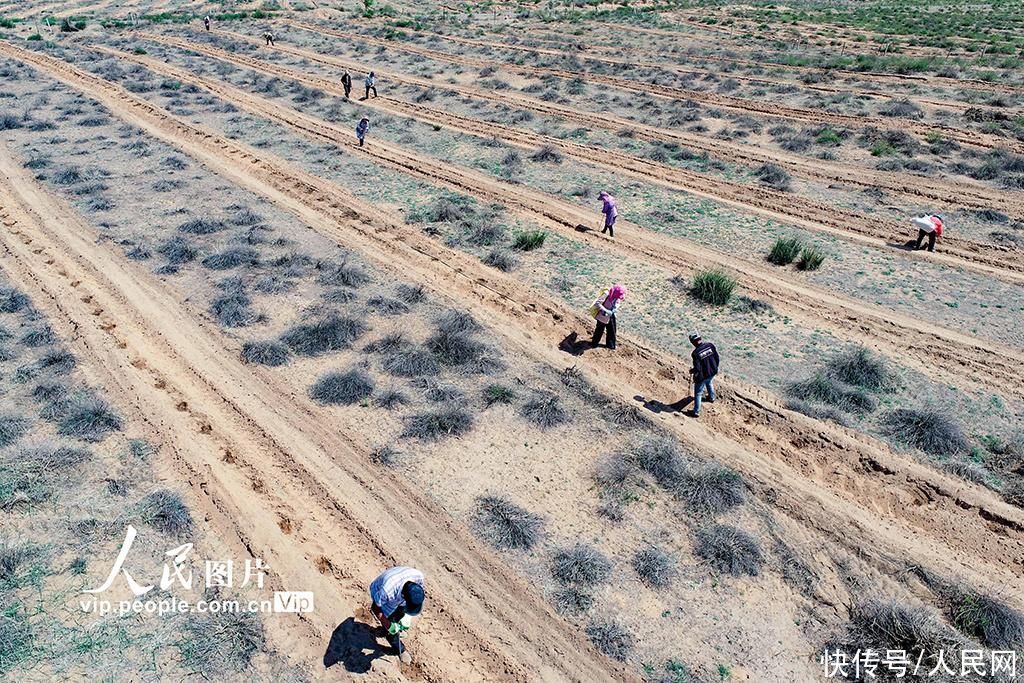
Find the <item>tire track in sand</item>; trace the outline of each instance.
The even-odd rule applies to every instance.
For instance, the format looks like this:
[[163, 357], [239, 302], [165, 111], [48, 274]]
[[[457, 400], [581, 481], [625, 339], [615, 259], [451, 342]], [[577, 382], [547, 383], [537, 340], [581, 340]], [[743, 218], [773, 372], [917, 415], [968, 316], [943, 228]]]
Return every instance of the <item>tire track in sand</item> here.
[[[786, 410], [759, 389], [725, 380], [721, 398], [725, 407], [699, 423], [662, 414], [654, 418], [694, 449], [736, 468], [764, 501], [889, 573], [907, 557], [933, 571], [961, 576], [980, 587], [1005, 592], [1024, 567], [1024, 512], [997, 499], [992, 492], [895, 455], [876, 440]], [[391, 220], [387, 215], [357, 199], [340, 187], [290, 166], [284, 161], [192, 125], [102, 79], [56, 59], [0, 43], [0, 54], [14, 57], [103, 102], [122, 119], [140, 127], [216, 170], [220, 175], [267, 198], [295, 214], [323, 235], [360, 251], [367, 259], [402, 269], [406, 276], [446, 293], [527, 356], [557, 366], [566, 361], [557, 347], [567, 330], [587, 328], [587, 319], [533, 291], [521, 298], [522, 284]], [[597, 388], [628, 401], [638, 392], [653, 396], [675, 396], [687, 367], [681, 360], [628, 340], [614, 354], [592, 353], [580, 360]], [[1019, 594], [1007, 597], [1012, 604], [1024, 604]], [[508, 301], [529, 301], [522, 307], [509, 307]]]
[[990, 387], [1024, 399], [1024, 373], [1020, 371], [1019, 351], [839, 296], [775, 274], [742, 259], [725, 255], [683, 239], [664, 236], [624, 221], [625, 231], [615, 240], [577, 229], [590, 218], [583, 210], [554, 196], [500, 181], [479, 172], [408, 151], [404, 147], [376, 140], [368, 147], [351, 146], [351, 132], [326, 121], [212, 78], [201, 77], [160, 60], [103, 47], [92, 47], [100, 53], [142, 65], [160, 75], [199, 87], [240, 108], [296, 131], [314, 141], [344, 146], [389, 168], [493, 202], [506, 204], [511, 211], [558, 231], [568, 239], [596, 245], [626, 257], [637, 258], [673, 272], [697, 270], [714, 264], [742, 274], [745, 289], [757, 296], [767, 299], [781, 311], [814, 328], [824, 323], [837, 336], [877, 348], [890, 357], [903, 359], [906, 365], [945, 381], [955, 381], [965, 385], [979, 381]]
[[[897, 222], [848, 211], [839, 213], [830, 205], [762, 187], [749, 186], [655, 163], [623, 152], [597, 148], [511, 127], [484, 121], [384, 96], [368, 100], [363, 104], [447, 128], [483, 137], [497, 137], [510, 144], [529, 150], [548, 144], [578, 159], [621, 175], [627, 175], [706, 198], [743, 210], [812, 230], [863, 243], [911, 258], [923, 257], [923, 252], [912, 252], [890, 241], [893, 235], [906, 234], [906, 226]], [[1003, 246], [973, 242], [948, 236], [940, 254], [929, 253], [927, 257], [940, 262], [967, 268], [1014, 283], [1024, 283], [1024, 263], [1018, 250]], [[304, 74], [297, 70], [176, 38], [141, 33], [148, 40], [178, 47], [257, 70], [270, 75], [286, 78], [339, 95], [345, 93], [339, 81]]]

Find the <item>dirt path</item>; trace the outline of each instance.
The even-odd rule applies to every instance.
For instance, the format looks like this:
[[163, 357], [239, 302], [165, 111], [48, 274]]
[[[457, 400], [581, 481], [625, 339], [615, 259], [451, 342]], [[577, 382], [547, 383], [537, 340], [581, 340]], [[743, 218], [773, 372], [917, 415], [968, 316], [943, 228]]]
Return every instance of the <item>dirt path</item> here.
[[578, 632], [557, 618], [536, 592], [404, 481], [369, 464], [366, 446], [345, 439], [346, 430], [333, 429], [330, 413], [283, 391], [271, 372], [242, 365], [236, 348], [208, 322], [186, 309], [151, 275], [102, 245], [70, 208], [42, 192], [5, 153], [0, 163], [6, 186], [3, 201], [5, 268], [21, 274], [21, 281], [91, 343], [90, 354], [98, 347], [113, 388], [131, 383], [111, 400], [120, 405], [137, 405], [153, 424], [168, 421], [162, 436], [186, 474], [196, 500], [217, 510], [231, 523], [219, 532], [238, 537], [270, 566], [278, 586], [315, 592], [318, 610], [289, 627], [314, 662], [327, 647], [334, 627], [352, 613], [365, 620], [366, 586], [382, 566], [410, 560], [426, 571], [431, 609], [409, 641], [418, 659], [400, 672], [392, 660], [382, 673], [426, 681], [555, 680], [606, 680], [628, 678], [621, 668], [594, 652]]
[[[819, 159], [811, 159], [779, 150], [763, 151], [749, 145], [711, 138], [682, 131], [656, 127], [612, 115], [579, 110], [507, 91], [497, 92], [484, 89], [445, 83], [444, 88], [464, 95], [505, 105], [513, 104], [517, 107], [582, 125], [601, 127], [616, 132], [630, 128], [645, 139], [676, 143], [707, 153], [719, 159], [749, 166], [771, 163], [779, 164], [796, 175], [827, 185], [837, 183], [863, 188], [879, 188], [912, 201], [931, 200], [946, 206], [969, 208], [995, 208], [1012, 215], [1024, 215], [1024, 199], [1019, 192], [1003, 191], [985, 186], [968, 179], [945, 180], [937, 178], [922, 178], [909, 173], [894, 174], [867, 168], [855, 168]], [[364, 71], [370, 67], [366, 64], [280, 43], [275, 47], [279, 51], [331, 67]], [[399, 73], [378, 71], [387, 81], [433, 89], [438, 87], [435, 81]], [[235, 32], [219, 31], [232, 39], [259, 45], [259, 40]]]
[[[583, 76], [588, 82], [601, 83], [628, 91], [642, 93], [672, 100], [689, 99], [711, 106], [740, 112], [815, 124], [825, 124], [858, 128], [889, 128], [897, 125], [902, 129], [922, 137], [932, 133], [937, 133], [960, 143], [988, 149], [1000, 147], [1024, 154], [1024, 143], [989, 134], [948, 126], [905, 119], [894, 120], [881, 117], [847, 115], [792, 107], [719, 94], [696, 91], [645, 82], [639, 83], [624, 78], [587, 73]], [[391, 49], [480, 69], [495, 65], [492, 60], [455, 55], [414, 45], [313, 25], [289, 19], [286, 24], [295, 28], [385, 47]], [[560, 69], [503, 63], [502, 67], [511, 71], [532, 76], [552, 76], [571, 80], [580, 77], [579, 73]]]
[[[945, 237], [942, 252], [926, 254], [905, 249], [902, 242], [892, 242], [893, 236], [907, 233], [906, 227], [896, 222], [849, 211], [837, 213], [832, 205], [757, 186], [745, 185], [651, 162], [629, 154], [590, 146], [456, 114], [384, 96], [365, 101], [363, 105], [485, 138], [496, 137], [530, 152], [544, 145], [550, 145], [578, 159], [621, 175], [627, 175], [719, 202], [746, 212], [756, 213], [789, 224], [855, 241], [899, 254], [905, 258], [928, 258], [947, 264], [967, 268], [1014, 283], [1024, 283], [1024, 263], [1017, 250], [1006, 246], [973, 242], [953, 237]], [[298, 70], [177, 38], [141, 33], [147, 39], [190, 50], [280, 77], [291, 79], [343, 97], [344, 91], [339, 81], [308, 75]]]
[[817, 289], [797, 280], [780, 277], [749, 261], [724, 255], [681, 238], [668, 237], [625, 222], [620, 237], [613, 240], [592, 232], [581, 232], [576, 228], [591, 218], [584, 210], [555, 196], [500, 181], [484, 174], [411, 152], [403, 147], [375, 139], [368, 147], [351, 147], [352, 133], [333, 124], [214, 79], [197, 76], [159, 60], [107, 48], [94, 48], [99, 52], [144, 65], [156, 73], [201, 87], [239, 108], [289, 128], [315, 141], [344, 146], [389, 168], [472, 195], [485, 201], [507, 204], [512, 211], [559, 232], [568, 239], [590, 243], [626, 257], [639, 259], [674, 272], [693, 271], [713, 264], [743, 274], [744, 287], [755, 296], [767, 299], [780, 311], [813, 328], [823, 326], [837, 336], [881, 349], [885, 354], [941, 381], [978, 382], [1024, 399], [1024, 373], [1020, 372], [1019, 351]]
[[[1024, 567], [1024, 512], [997, 499], [993, 492], [950, 477], [895, 454], [876, 441], [783, 409], [773, 398], [758, 389], [723, 380], [722, 407], [698, 423], [662, 413], [653, 418], [692, 447], [737, 469], [763, 500], [873, 564], [887, 574], [909, 559], [940, 574], [960, 576], [979, 587], [1006, 592]], [[0, 43], [0, 53], [19, 59], [105, 103], [119, 117], [146, 130], [207, 165], [227, 179], [264, 196], [293, 213], [323, 235], [357, 250], [370, 260], [400, 268], [407, 277], [449, 295], [525, 356], [555, 366], [566, 363], [557, 345], [569, 330], [585, 328], [587, 320], [535, 291], [524, 297], [521, 283], [394, 221], [338, 186], [293, 167], [289, 163], [187, 123], [115, 85], [61, 61]], [[669, 398], [677, 394], [687, 366], [680, 360], [636, 342], [624, 342], [616, 353], [593, 352], [578, 360], [598, 388], [630, 402], [636, 394]], [[1024, 604], [1022, 595], [1007, 595], [1010, 604]], [[530, 302], [526, 306], [509, 307], [509, 300]], [[300, 433], [320, 426], [299, 424]]]

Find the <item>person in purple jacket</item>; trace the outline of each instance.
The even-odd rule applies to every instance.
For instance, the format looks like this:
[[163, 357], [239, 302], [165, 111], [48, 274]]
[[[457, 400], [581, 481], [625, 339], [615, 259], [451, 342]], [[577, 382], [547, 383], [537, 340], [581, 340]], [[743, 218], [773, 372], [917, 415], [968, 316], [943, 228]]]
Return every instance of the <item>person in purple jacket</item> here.
[[604, 227], [601, 234], [607, 232], [611, 238], [615, 236], [613, 230], [617, 217], [617, 205], [613, 196], [606, 191], [601, 191], [598, 196], [603, 202], [602, 212], [604, 215]]

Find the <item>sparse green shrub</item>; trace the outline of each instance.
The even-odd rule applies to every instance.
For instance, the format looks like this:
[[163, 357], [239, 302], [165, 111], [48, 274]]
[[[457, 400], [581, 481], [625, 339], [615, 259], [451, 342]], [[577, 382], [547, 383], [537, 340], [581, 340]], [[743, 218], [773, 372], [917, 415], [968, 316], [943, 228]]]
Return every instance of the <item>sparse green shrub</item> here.
[[547, 232], [540, 230], [534, 230], [532, 231], [525, 231], [516, 233], [513, 242], [513, 248], [520, 251], [531, 251], [540, 248], [546, 242]]
[[581, 542], [572, 547], [563, 549], [557, 552], [553, 558], [551, 571], [554, 578], [561, 583], [568, 586], [583, 587], [590, 587], [607, 582], [611, 575], [612, 563], [607, 557], [594, 547]]
[[777, 265], [787, 265], [793, 262], [799, 255], [804, 247], [804, 243], [799, 237], [786, 237], [776, 239], [767, 257], [770, 262]]
[[717, 570], [738, 577], [744, 575], [755, 576], [759, 574], [763, 561], [761, 547], [755, 538], [746, 532], [730, 525], [714, 525], [697, 531], [695, 549], [696, 554]]
[[625, 661], [636, 646], [635, 638], [623, 627], [614, 620], [593, 621], [585, 628], [585, 633], [598, 650], [617, 661]]
[[492, 546], [501, 550], [529, 550], [538, 542], [543, 526], [543, 518], [513, 503], [506, 498], [494, 496], [483, 496], [476, 499], [473, 515], [473, 529]]
[[1003, 498], [1009, 503], [1018, 507], [1024, 508], [1024, 480], [1017, 480], [1006, 485], [1002, 492]]
[[496, 404], [511, 404], [515, 397], [515, 392], [510, 388], [500, 384], [488, 384], [483, 391], [483, 398], [486, 406], [490, 407]]
[[970, 447], [961, 425], [955, 417], [930, 407], [913, 409], [901, 408], [893, 411], [884, 418], [883, 422], [890, 436], [897, 441], [906, 445], [917, 448], [930, 454], [944, 457], [957, 455], [967, 452]]
[[10, 613], [0, 612], [0, 675], [6, 674], [31, 656], [33, 649], [33, 632], [29, 623], [18, 610]]
[[366, 372], [358, 368], [354, 368], [343, 372], [325, 372], [310, 389], [309, 394], [313, 400], [323, 405], [350, 405], [361, 401], [371, 395], [374, 389], [374, 383]]
[[797, 263], [797, 268], [801, 270], [808, 271], [817, 270], [822, 264], [825, 258], [825, 254], [817, 246], [811, 245], [807, 245], [801, 250], [800, 257]]
[[737, 285], [737, 281], [727, 273], [717, 270], [706, 270], [698, 273], [694, 276], [690, 289], [691, 294], [699, 300], [712, 305], [722, 306], [728, 303]]
[[952, 623], [962, 632], [991, 648], [1005, 650], [1020, 649], [1024, 644], [1024, 614], [991, 595], [960, 587], [956, 587], [951, 591], [948, 600], [947, 612]]
[[138, 513], [143, 522], [162, 532], [174, 535], [183, 535], [192, 530], [194, 524], [191, 514], [179, 494], [165, 489], [161, 489], [150, 493], [141, 500], [138, 507]]

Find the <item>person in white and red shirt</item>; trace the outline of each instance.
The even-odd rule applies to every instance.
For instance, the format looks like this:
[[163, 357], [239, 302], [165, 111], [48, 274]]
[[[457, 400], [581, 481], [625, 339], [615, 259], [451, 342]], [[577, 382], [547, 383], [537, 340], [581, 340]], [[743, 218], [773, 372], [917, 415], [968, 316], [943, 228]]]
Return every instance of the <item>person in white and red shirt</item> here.
[[913, 218], [912, 222], [918, 229], [918, 236], [915, 245], [915, 250], [920, 250], [925, 236], [928, 236], [928, 251], [933, 252], [937, 238], [941, 238], [943, 231], [943, 221], [941, 216], [935, 215], [924, 215]]

